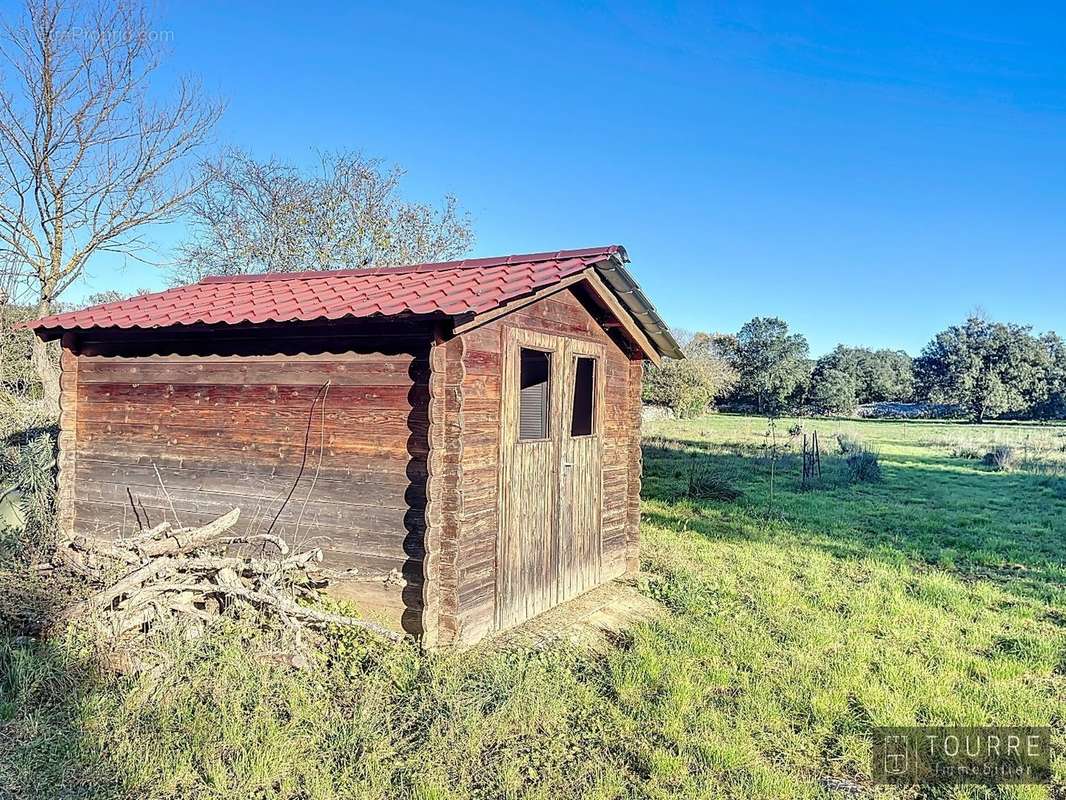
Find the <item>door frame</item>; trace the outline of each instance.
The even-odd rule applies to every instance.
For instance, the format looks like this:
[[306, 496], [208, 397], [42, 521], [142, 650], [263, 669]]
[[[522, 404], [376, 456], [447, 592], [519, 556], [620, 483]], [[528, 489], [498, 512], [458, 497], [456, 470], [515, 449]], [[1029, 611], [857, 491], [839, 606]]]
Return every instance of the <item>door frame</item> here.
[[[494, 624], [497, 631], [520, 624], [561, 602], [560, 514], [561, 481], [565, 439], [598, 439], [601, 464], [606, 441], [606, 385], [607, 347], [601, 343], [557, 334], [542, 333], [506, 324], [502, 330], [499, 436], [499, 470], [497, 508], [498, 522], [495, 551], [496, 564]], [[508, 450], [518, 444], [518, 394], [516, 390], [520, 380], [521, 349], [533, 349], [550, 353], [548, 401], [548, 435], [546, 439], [529, 441], [528, 446], [550, 446], [549, 473], [545, 479], [544, 490], [550, 493], [551, 501], [549, 541], [549, 556], [554, 573], [547, 607], [523, 615], [508, 613], [504, 619], [502, 568], [506, 562], [504, 526], [509, 524], [509, 509], [516, 481], [510, 474], [514, 459]], [[582, 437], [570, 437], [574, 384], [573, 378], [578, 356], [596, 359], [594, 380], [593, 433]], [[598, 517], [595, 538], [597, 573], [591, 588], [602, 579], [602, 543], [603, 489], [601, 468], [598, 479]], [[512, 610], [519, 605], [513, 597], [507, 610]]]

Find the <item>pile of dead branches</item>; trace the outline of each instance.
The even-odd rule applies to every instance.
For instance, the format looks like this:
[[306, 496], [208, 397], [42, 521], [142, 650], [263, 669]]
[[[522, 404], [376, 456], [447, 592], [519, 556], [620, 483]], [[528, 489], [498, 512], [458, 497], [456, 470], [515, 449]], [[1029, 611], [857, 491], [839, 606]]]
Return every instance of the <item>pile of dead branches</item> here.
[[[239, 519], [239, 509], [235, 509], [200, 528], [173, 528], [166, 522], [131, 537], [111, 539], [78, 536], [59, 546], [56, 561], [85, 578], [93, 588], [92, 594], [67, 608], [62, 621], [89, 620], [112, 638], [145, 635], [158, 626], [178, 621], [193, 631], [202, 630], [228, 613], [239, 615], [249, 609], [279, 622], [284, 628], [298, 631], [335, 626], [364, 628], [390, 640], [401, 639], [398, 633], [368, 621], [324, 611], [313, 606], [328, 581], [319, 568], [323, 553], [317, 547], [293, 554], [283, 537], [269, 534], [234, 536], [228, 534]], [[255, 556], [233, 554], [243, 544], [260, 550]]]

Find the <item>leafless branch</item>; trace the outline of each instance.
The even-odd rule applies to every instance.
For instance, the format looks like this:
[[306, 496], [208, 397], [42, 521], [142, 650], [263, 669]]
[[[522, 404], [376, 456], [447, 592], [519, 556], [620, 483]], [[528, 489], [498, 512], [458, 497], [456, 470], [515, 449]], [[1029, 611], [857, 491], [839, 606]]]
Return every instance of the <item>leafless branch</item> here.
[[446, 195], [439, 208], [402, 200], [399, 194], [403, 171], [353, 152], [321, 153], [316, 173], [308, 174], [276, 160], [260, 161], [241, 151], [232, 149], [219, 159], [203, 165], [204, 188], [188, 203], [195, 234], [185, 245], [173, 277], [176, 283], [194, 282], [207, 275], [371, 267], [440, 260], [462, 256], [473, 244], [470, 216], [461, 210], [455, 198]]
[[[142, 259], [150, 246], [138, 232], [146, 225], [174, 219], [204, 179], [190, 167], [189, 160], [203, 145], [221, 113], [221, 105], [206, 99], [197, 84], [182, 79], [170, 103], [157, 102], [149, 90], [162, 55], [146, 10], [137, 0], [28, 0], [23, 17], [0, 24], [0, 278], [8, 278], [42, 315], [51, 312], [57, 299], [81, 276], [94, 253], [111, 252]], [[34, 357], [49, 399], [58, 398], [58, 379], [35, 350]]]

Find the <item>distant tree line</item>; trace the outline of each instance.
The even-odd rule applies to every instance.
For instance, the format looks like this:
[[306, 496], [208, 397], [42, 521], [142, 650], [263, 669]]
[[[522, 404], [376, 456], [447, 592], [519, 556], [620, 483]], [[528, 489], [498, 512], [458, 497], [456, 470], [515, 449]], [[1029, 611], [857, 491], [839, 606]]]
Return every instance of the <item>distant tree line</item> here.
[[679, 416], [695, 416], [715, 404], [770, 414], [786, 412], [852, 415], [861, 404], [884, 402], [903, 403], [921, 402], [947, 405], [978, 423], [995, 417], [1040, 418], [1066, 418], [1066, 342], [1054, 332], [1037, 335], [1030, 326], [993, 322], [976, 315], [937, 334], [914, 359], [903, 351], [841, 345], [816, 360], [810, 358], [806, 337], [790, 331], [787, 322], [775, 317], [754, 317], [735, 334], [678, 332], [686, 360], [669, 360], [647, 369], [644, 390], [644, 402], [669, 407]]

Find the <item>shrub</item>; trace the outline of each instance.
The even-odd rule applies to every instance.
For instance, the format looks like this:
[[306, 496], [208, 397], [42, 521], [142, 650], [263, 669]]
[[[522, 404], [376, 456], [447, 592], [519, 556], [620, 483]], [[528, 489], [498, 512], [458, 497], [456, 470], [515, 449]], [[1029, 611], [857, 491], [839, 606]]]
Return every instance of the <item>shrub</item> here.
[[[34, 333], [27, 328], [20, 327], [21, 323], [36, 317], [35, 308], [5, 303], [0, 305], [0, 384], [4, 391], [25, 398], [40, 398], [42, 389], [39, 378], [31, 360]], [[57, 343], [52, 343], [47, 350], [50, 358], [58, 366], [59, 348]]]
[[804, 426], [800, 423], [796, 423], [788, 428], [788, 432], [789, 436], [794, 437], [802, 435], [804, 431]]
[[734, 487], [726, 476], [704, 463], [696, 462], [690, 465], [688, 487], [686, 498], [694, 500], [708, 500], [731, 501], [741, 496], [742, 492]]
[[0, 525], [6, 529], [8, 546], [29, 555], [49, 546], [53, 535], [56, 493], [55, 482], [55, 469], [57, 425], [39, 403], [7, 395], [0, 398]]
[[849, 483], [872, 483], [881, 481], [882, 474], [879, 462], [879, 456], [875, 451], [864, 448], [851, 453], [846, 459], [848, 477]]
[[660, 365], [649, 367], [646, 373], [642, 393], [643, 403], [668, 407], [679, 417], [695, 417], [702, 413], [710, 406], [721, 387], [714, 373], [702, 361], [691, 359], [677, 360], [665, 358]]
[[679, 417], [694, 417], [704, 412], [714, 398], [714, 386], [707, 380], [706, 375], [689, 361], [676, 361], [670, 359], [655, 367], [649, 367], [644, 379], [643, 399], [645, 403], [665, 406]]
[[862, 440], [848, 434], [840, 433], [836, 436], [839, 452], [845, 459], [848, 481], [852, 483], [863, 482], [878, 482], [881, 478], [881, 471], [878, 453], [866, 446]]
[[984, 465], [998, 472], [1005, 472], [1013, 470], [1017, 463], [1017, 453], [1013, 447], [1005, 445], [998, 445], [985, 455], [982, 461]]
[[839, 453], [844, 456], [862, 452], [866, 450], [865, 446], [861, 440], [849, 434], [842, 433], [838, 433], [836, 437]]

